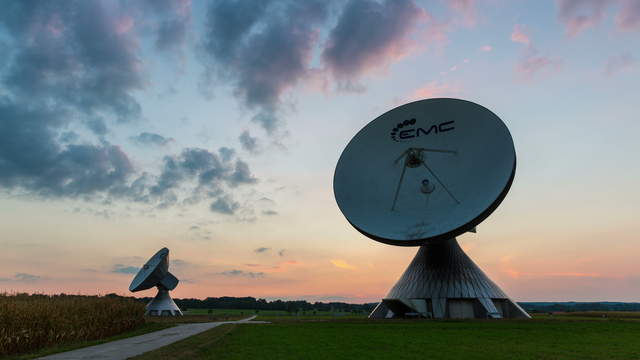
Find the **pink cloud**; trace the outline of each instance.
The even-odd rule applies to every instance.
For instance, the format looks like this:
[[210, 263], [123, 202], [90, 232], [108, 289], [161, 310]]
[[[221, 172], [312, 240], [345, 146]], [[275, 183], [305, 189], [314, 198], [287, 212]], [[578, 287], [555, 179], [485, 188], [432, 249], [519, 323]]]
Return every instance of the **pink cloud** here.
[[561, 66], [561, 61], [548, 57], [543, 56], [539, 56], [534, 53], [524, 57], [516, 66], [516, 72], [523, 78], [528, 80], [541, 73], [552, 73], [558, 70]]
[[476, 17], [477, 19], [475, 4], [475, 0], [449, 0], [449, 6], [456, 11], [461, 14], [464, 20], [463, 23], [468, 26], [474, 26], [476, 23]]
[[480, 51], [485, 52], [491, 52], [493, 49], [494, 48], [490, 45], [485, 45], [480, 48]]
[[606, 16], [608, 7], [619, 5], [615, 19], [615, 23], [618, 30], [625, 31], [637, 30], [640, 29], [640, 1], [636, 0], [557, 0], [558, 11], [559, 20], [566, 26], [568, 36], [574, 36], [591, 27], [598, 25]]
[[435, 81], [432, 81], [415, 90], [412, 94], [408, 96], [407, 100], [410, 101], [421, 100], [421, 99], [442, 97], [451, 95], [459, 92], [458, 88], [449, 84], [446, 84]]
[[636, 0], [623, 0], [622, 7], [615, 20], [618, 29], [627, 31], [634, 30], [640, 30], [640, 1]]
[[115, 32], [118, 34], [125, 34], [129, 32], [133, 27], [135, 23], [134, 18], [128, 15], [125, 15], [120, 17], [116, 20], [115, 28]]
[[521, 43], [526, 45], [529, 46], [531, 45], [531, 41], [529, 37], [525, 32], [524, 27], [519, 24], [516, 24], [513, 31], [511, 35], [511, 40], [514, 42]]
[[599, 23], [603, 18], [607, 6], [613, 2], [610, 0], [558, 0], [557, 5], [559, 9], [559, 16], [560, 20], [566, 26], [568, 35], [574, 36], [587, 29]]
[[384, 67], [403, 58], [417, 49], [419, 45], [412, 42], [410, 36], [416, 28], [420, 21], [424, 21], [430, 18], [429, 14], [412, 0], [388, 0], [381, 2], [367, 0], [358, 2], [350, 2], [345, 8], [340, 16], [336, 25], [331, 31], [325, 48], [322, 54], [323, 61], [338, 80], [350, 80], [358, 77], [374, 69]]
[[515, 70], [516, 74], [523, 79], [528, 80], [540, 73], [549, 73], [559, 69], [561, 64], [560, 61], [550, 57], [538, 55], [538, 51], [534, 46], [532, 40], [525, 31], [525, 27], [519, 24], [516, 24], [511, 35], [511, 40], [514, 42], [526, 45], [523, 58], [516, 64]]

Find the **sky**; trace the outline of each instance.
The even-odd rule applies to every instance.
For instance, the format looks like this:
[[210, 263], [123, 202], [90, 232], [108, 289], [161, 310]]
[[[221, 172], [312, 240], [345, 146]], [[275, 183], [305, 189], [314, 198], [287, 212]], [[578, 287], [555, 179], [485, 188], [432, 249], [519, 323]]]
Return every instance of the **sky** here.
[[[467, 99], [489, 108], [506, 123], [514, 139], [518, 162], [514, 184], [501, 206], [472, 233], [457, 237], [462, 247], [491, 278], [516, 301], [640, 301], [639, 177], [640, 0], [306, 0], [234, 1], [230, 0], [2, 1], [0, 21], [0, 291], [19, 292], [132, 295], [127, 289], [138, 268], [162, 246], [170, 248], [171, 270], [181, 281], [173, 297], [246, 296], [317, 301], [377, 302], [387, 293], [412, 259], [418, 248], [385, 245], [364, 237], [349, 225], [336, 205], [332, 190], [333, 172], [339, 156], [351, 137], [371, 120], [394, 107], [418, 99], [444, 97]], [[154, 296], [153, 288], [134, 296]]]

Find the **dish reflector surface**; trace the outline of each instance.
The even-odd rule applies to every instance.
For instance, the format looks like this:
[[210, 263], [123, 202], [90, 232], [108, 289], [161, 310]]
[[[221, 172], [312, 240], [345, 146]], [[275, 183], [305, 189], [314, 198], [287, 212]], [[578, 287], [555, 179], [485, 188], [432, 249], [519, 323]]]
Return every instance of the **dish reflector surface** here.
[[134, 292], [148, 289], [160, 284], [168, 290], [172, 290], [177, 286], [178, 280], [172, 274], [168, 272], [169, 260], [169, 251], [166, 247], [161, 249], [148, 260], [139, 271], [132, 281], [129, 290]]
[[334, 194], [340, 210], [354, 227], [365, 235], [378, 241], [394, 245], [413, 246], [454, 237], [472, 229], [493, 212], [507, 194], [515, 175], [516, 157], [512, 138], [505, 124], [491, 111], [475, 103], [457, 99], [442, 98], [417, 101], [397, 107], [373, 120], [355, 135], [341, 155], [334, 174]]

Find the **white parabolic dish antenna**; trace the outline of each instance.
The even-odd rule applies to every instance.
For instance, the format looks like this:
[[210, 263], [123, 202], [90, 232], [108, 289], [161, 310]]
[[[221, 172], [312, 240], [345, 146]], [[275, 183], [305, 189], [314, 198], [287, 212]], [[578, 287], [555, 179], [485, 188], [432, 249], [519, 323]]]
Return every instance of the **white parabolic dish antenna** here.
[[[370, 317], [390, 317], [413, 313], [428, 317], [529, 317], [526, 313], [507, 297], [460, 249], [454, 237], [469, 231], [475, 231], [475, 227], [493, 212], [506, 196], [515, 175], [516, 157], [512, 138], [505, 124], [491, 111], [477, 104], [460, 99], [441, 98], [417, 101], [394, 108], [369, 123], [353, 137], [344, 150], [337, 164], [334, 176], [334, 192], [339, 208], [352, 226], [368, 237], [387, 244], [403, 246], [422, 246], [416, 257], [401, 279]], [[459, 299], [471, 299], [459, 306]]]
[[515, 173], [516, 159], [513, 141], [505, 124], [489, 110], [471, 102], [454, 99], [431, 99], [411, 103], [398, 107], [382, 115], [363, 128], [349, 143], [339, 159], [334, 175], [334, 192], [339, 207], [350, 223], [364, 234], [379, 241], [395, 245], [419, 245], [429, 241], [452, 238], [473, 228], [488, 216], [504, 198], [510, 187]]
[[175, 289], [179, 281], [175, 276], [168, 271], [169, 263], [169, 251], [166, 247], [161, 249], [146, 262], [135, 276], [130, 285], [129, 290], [133, 292], [149, 289], [153, 287], [158, 287], [158, 293], [147, 306], [146, 315], [159, 316], [181, 316], [182, 312], [169, 295], [169, 291]]

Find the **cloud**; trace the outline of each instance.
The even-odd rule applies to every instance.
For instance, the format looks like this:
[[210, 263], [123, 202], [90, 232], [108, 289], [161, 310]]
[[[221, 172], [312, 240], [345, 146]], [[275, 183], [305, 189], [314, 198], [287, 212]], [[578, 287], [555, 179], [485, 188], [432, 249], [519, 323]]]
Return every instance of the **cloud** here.
[[27, 273], [16, 273], [13, 278], [1, 277], [0, 278], [0, 282], [31, 282], [36, 281], [41, 279], [41, 276], [29, 274]]
[[242, 270], [232, 269], [234, 270], [229, 270], [217, 273], [215, 274], [219, 275], [231, 277], [240, 277], [257, 278], [261, 278], [265, 277], [265, 273], [263, 272], [247, 272]]
[[105, 118], [127, 121], [139, 117], [141, 107], [130, 93], [143, 88], [144, 80], [137, 54], [137, 44], [132, 34], [119, 28], [121, 18], [118, 8], [111, 8], [103, 2], [67, 2], [59, 4], [42, 1], [38, 2], [18, 2], [5, 7], [0, 15], [0, 23], [12, 44], [2, 79], [3, 94], [0, 99], [0, 186], [10, 190], [17, 189], [43, 196], [62, 196], [75, 197], [117, 191], [124, 186], [129, 175], [133, 173], [133, 167], [126, 154], [119, 148], [100, 138], [100, 144], [73, 144], [78, 134], [61, 129], [76, 122], [84, 123], [89, 130], [101, 137], [108, 132]]
[[249, 132], [248, 130], [244, 130], [239, 137], [239, 140], [241, 144], [242, 148], [252, 153], [256, 153], [258, 150], [258, 141], [256, 137], [252, 137]]
[[261, 125], [268, 133], [273, 133], [280, 125], [281, 121], [278, 116], [282, 94], [304, 77], [311, 59], [313, 46], [319, 36], [317, 26], [326, 19], [328, 2], [322, 0], [273, 2], [269, 1], [249, 2], [222, 0], [212, 2], [207, 11], [204, 35], [201, 44], [202, 60], [207, 70], [206, 82], [211, 82], [211, 77], [215, 76], [233, 85], [236, 94], [248, 108], [258, 110], [253, 120]]
[[270, 210], [263, 210], [262, 213], [263, 215], [272, 216], [278, 215], [278, 212], [274, 210], [268, 209]]
[[218, 149], [223, 162], [227, 162], [231, 160], [235, 155], [235, 150], [231, 148], [226, 147], [222, 147]]
[[552, 73], [560, 69], [562, 62], [559, 60], [551, 57], [540, 55], [532, 40], [525, 31], [525, 26], [516, 24], [510, 38], [514, 42], [523, 44], [527, 47], [524, 50], [522, 58], [515, 66], [515, 72], [521, 79], [529, 80], [542, 73]]
[[[165, 51], [180, 51], [186, 42], [189, 29], [191, 22], [191, 0], [145, 0], [138, 3], [143, 11], [148, 9], [159, 18], [158, 24], [153, 27], [156, 35], [155, 45], [158, 50]], [[141, 16], [148, 16], [148, 12], [145, 11]]]
[[521, 43], [526, 45], [529, 46], [531, 45], [531, 41], [528, 35], [526, 34], [523, 26], [519, 24], [516, 24], [513, 31], [511, 35], [511, 41], [518, 43]]
[[158, 134], [146, 132], [143, 132], [138, 135], [129, 138], [138, 145], [145, 145], [164, 146], [175, 140], [172, 138], [166, 138]]
[[164, 207], [172, 205], [178, 201], [178, 193], [185, 188], [190, 195], [182, 201], [189, 204], [199, 202], [204, 199], [215, 199], [210, 206], [211, 211], [227, 214], [233, 214], [241, 205], [234, 201], [228, 189], [249, 184], [254, 184], [258, 181], [251, 173], [248, 164], [240, 159], [231, 159], [228, 148], [221, 148], [217, 153], [198, 148], [186, 148], [178, 156], [165, 156], [163, 169], [155, 182], [151, 185], [144, 175], [139, 180], [141, 185], [137, 188], [134, 183], [131, 187], [136, 197], [143, 201], [160, 201], [160, 205]]
[[210, 208], [211, 212], [216, 212], [228, 215], [233, 215], [239, 209], [240, 205], [239, 203], [234, 201], [228, 196], [224, 196], [217, 199], [211, 203]]
[[539, 56], [534, 53], [526, 56], [516, 65], [515, 72], [525, 79], [530, 79], [537, 75], [541, 73], [552, 73], [558, 70], [561, 66], [561, 61], [548, 57], [543, 56]]
[[[574, 36], [587, 29], [600, 23], [606, 14], [606, 9], [611, 5], [615, 4], [618, 0], [557, 0], [558, 14], [559, 20], [565, 25], [568, 36]], [[636, 0], [631, 0], [631, 2], [636, 2]]]
[[85, 121], [87, 126], [95, 135], [102, 136], [106, 135], [108, 131], [107, 126], [103, 118], [99, 117], [90, 117]]
[[480, 51], [485, 52], [491, 52], [493, 49], [494, 48], [490, 45], [485, 45], [481, 47], [480, 46]]
[[272, 249], [270, 248], [265, 247], [261, 247], [256, 249], [255, 248], [254, 252], [259, 253], [264, 253]]
[[588, 28], [593, 26], [600, 22], [605, 13], [606, 7], [612, 3], [611, 1], [607, 0], [558, 0], [557, 5], [559, 9], [559, 17], [561, 22], [566, 26], [568, 35], [574, 36]]
[[114, 273], [127, 274], [135, 274], [139, 271], [138, 267], [131, 266], [127, 266], [122, 264], [115, 264], [112, 270], [110, 271]]
[[558, 14], [559, 20], [565, 25], [568, 36], [575, 36], [589, 28], [598, 25], [604, 19], [607, 14], [607, 9], [612, 6], [617, 6], [617, 13], [615, 17], [615, 24], [618, 30], [623, 31], [631, 31], [640, 29], [640, 3], [636, 0], [557, 0]]
[[273, 199], [265, 197], [263, 197], [259, 199], [258, 202], [267, 205], [275, 205], [276, 202]]
[[622, 0], [622, 8], [616, 17], [615, 21], [618, 29], [626, 31], [636, 30], [640, 30], [640, 1], [634, 0]]
[[404, 56], [412, 49], [408, 36], [417, 24], [419, 19], [427, 16], [425, 11], [420, 8], [413, 0], [386, 0], [381, 2], [370, 0], [350, 0], [343, 9], [334, 28], [330, 32], [327, 45], [322, 53], [323, 62], [338, 80], [347, 82], [361, 75], [370, 69], [386, 65]]
[[330, 260], [331, 264], [339, 268], [349, 270], [354, 270], [357, 268], [356, 267], [352, 265], [347, 263], [346, 261], [339, 259], [334, 259]]
[[[6, 6], [0, 14], [0, 26], [4, 35], [2, 42], [8, 41], [12, 46], [3, 46], [2, 69], [0, 103], [0, 186], [5, 190], [44, 197], [66, 197], [109, 202], [118, 199], [166, 207], [182, 202], [187, 205], [206, 199], [228, 201], [235, 187], [258, 182], [244, 161], [234, 158], [235, 150], [221, 147], [218, 153], [189, 148], [176, 155], [165, 156], [159, 175], [138, 171], [123, 149], [106, 141], [110, 121], [127, 122], [141, 118], [141, 108], [133, 94], [145, 88], [147, 81], [141, 57], [140, 34], [156, 36], [156, 47], [161, 50], [177, 51], [186, 40], [191, 15], [191, 5], [189, 0], [148, 0], [132, 3], [97, 1], [72, 1], [56, 4], [47, 1], [19, 2]], [[147, 131], [132, 138], [139, 144], [164, 145], [173, 140]], [[69, 130], [82, 123], [98, 140], [92, 142]], [[187, 197], [179, 199], [186, 192]]]
[[441, 97], [451, 95], [459, 92], [459, 90], [454, 86], [436, 81], [432, 81], [417, 89], [409, 96], [407, 100], [411, 101], [429, 98]]
[[20, 98], [36, 99], [41, 103], [52, 103], [64, 108], [86, 114], [106, 113], [115, 116], [122, 121], [138, 117], [140, 113], [140, 106], [131, 94], [132, 91], [142, 89], [145, 83], [137, 53], [137, 43], [132, 33], [118, 28], [122, 18], [117, 9], [111, 11], [105, 2], [93, 1], [66, 2], [58, 4], [45, 1], [35, 2], [19, 2], [4, 8], [0, 20], [18, 46], [13, 47], [12, 61], [9, 65], [5, 77], [5, 86]]
[[464, 19], [464, 23], [468, 26], [472, 26], [476, 24], [476, 17], [477, 17], [475, 5], [475, 0], [448, 0], [448, 3], [451, 8], [458, 12], [462, 15]]
[[[110, 144], [102, 138], [108, 132], [107, 119], [126, 121], [140, 117], [140, 107], [131, 93], [144, 87], [144, 80], [137, 54], [137, 42], [128, 30], [120, 27], [122, 19], [120, 9], [99, 1], [54, 4], [46, 1], [34, 2], [18, 2], [5, 7], [0, 15], [0, 24], [13, 44], [2, 77], [3, 93], [0, 97], [0, 185], [7, 190], [19, 190], [41, 196], [75, 197], [117, 193], [126, 186], [128, 177], [134, 172], [133, 165], [120, 147]], [[99, 144], [79, 143], [77, 133], [63, 129], [82, 123], [99, 138]]]
[[17, 273], [13, 276], [15, 281], [26, 282], [30, 282], [35, 281], [41, 279], [41, 276], [25, 273]]
[[100, 145], [80, 144], [59, 145], [55, 140], [57, 136], [56, 127], [63, 123], [63, 112], [55, 112], [38, 107], [19, 106], [6, 98], [0, 98], [0, 162], [0, 186], [9, 189], [21, 189], [43, 196], [75, 197], [93, 194], [97, 192], [114, 192], [126, 184], [127, 179], [134, 171], [133, 166], [126, 154], [118, 147], [104, 142]]
[[185, 260], [181, 259], [171, 259], [170, 262], [171, 267], [179, 268], [183, 268], [196, 266], [195, 264]]
[[[59, 129], [69, 122], [59, 109], [17, 104], [5, 97], [0, 97], [0, 175], [0, 186], [8, 190], [20, 190], [43, 197], [64, 197], [89, 199], [99, 197], [108, 202], [118, 199], [167, 207], [178, 203], [180, 194], [187, 194], [182, 203], [193, 204], [205, 199], [218, 199], [214, 209], [233, 212], [239, 205], [232, 200], [231, 190], [240, 186], [258, 183], [258, 179], [254, 177], [247, 163], [234, 156], [235, 150], [228, 148], [220, 148], [218, 153], [198, 148], [186, 148], [176, 155], [166, 155], [163, 160], [163, 166], [157, 176], [145, 172], [140, 173], [134, 168], [130, 159], [120, 148], [103, 140], [98, 144], [79, 144], [59, 143]], [[137, 140], [152, 142], [169, 141], [157, 134], [144, 133]]]
[[636, 63], [635, 59], [631, 53], [625, 53], [617, 56], [612, 56], [609, 58], [605, 67], [604, 74], [608, 76], [612, 76], [620, 72], [623, 72], [633, 68]]

